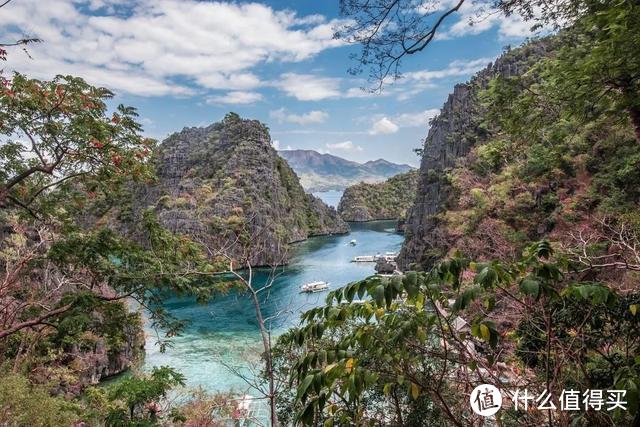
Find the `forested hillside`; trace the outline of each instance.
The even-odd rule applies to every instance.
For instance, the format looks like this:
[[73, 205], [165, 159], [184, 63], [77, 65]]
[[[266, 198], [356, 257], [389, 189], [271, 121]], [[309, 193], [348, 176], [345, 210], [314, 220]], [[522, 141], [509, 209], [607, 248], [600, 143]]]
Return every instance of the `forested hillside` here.
[[[301, 420], [311, 426], [320, 417], [326, 425], [363, 424], [408, 425], [481, 425], [487, 420], [470, 410], [470, 392], [480, 384], [492, 384], [502, 391], [502, 408], [494, 418], [501, 425], [637, 425], [640, 376], [640, 290], [640, 216], [640, 182], [639, 83], [640, 9], [636, 3], [586, 3], [583, 10], [562, 2], [562, 9], [544, 12], [542, 21], [570, 15], [576, 21], [557, 34], [508, 51], [467, 83], [457, 85], [431, 126], [424, 144], [415, 201], [408, 214], [406, 238], [399, 260], [404, 278], [370, 278], [331, 292], [326, 305], [305, 312], [302, 324], [279, 341], [279, 348], [298, 352], [293, 364], [279, 357], [298, 381], [297, 397], [282, 404], [282, 416], [295, 407]], [[588, 406], [593, 389], [625, 402], [623, 406], [604, 410]], [[546, 394], [555, 405], [523, 409], [519, 393], [526, 391], [536, 397]], [[587, 396], [573, 413], [565, 409], [567, 389]], [[388, 48], [379, 35], [369, 47], [376, 53]], [[340, 402], [331, 398], [333, 393], [349, 397]], [[504, 9], [518, 11], [519, 3]]]
[[345, 190], [338, 206], [338, 212], [345, 221], [353, 221], [357, 222], [388, 219], [399, 220], [404, 219], [406, 212], [411, 206], [413, 202], [417, 185], [418, 171], [412, 171], [394, 176], [381, 183], [360, 183], [349, 187]]
[[157, 184], [145, 186], [136, 197], [133, 208], [136, 213], [151, 206], [156, 212], [161, 223], [174, 232], [187, 235], [223, 255], [235, 260], [241, 255], [250, 241], [252, 265], [282, 264], [288, 260], [287, 245], [314, 235], [339, 234], [348, 232], [348, 226], [340, 219], [335, 210], [303, 190], [296, 175], [285, 161], [277, 155], [271, 144], [268, 129], [258, 121], [243, 119], [230, 112], [223, 121], [204, 128], [188, 128], [167, 138], [160, 146], [156, 154]]
[[[17, 64], [46, 79], [0, 70], [0, 427], [128, 427], [249, 425], [335, 427], [547, 426], [551, 427], [640, 426], [640, 3], [636, 0], [501, 0], [483, 3], [379, 0], [341, 0], [335, 17], [315, 9], [291, 10], [260, 3], [164, 0], [153, 4], [68, 0], [57, 2], [0, 1], [2, 19], [10, 23], [0, 30], [0, 62], [25, 54]], [[466, 82], [456, 85], [425, 132], [419, 171], [380, 160], [360, 164], [308, 151], [278, 155], [266, 124], [228, 112], [220, 122], [173, 133], [161, 143], [145, 136], [141, 123], [157, 124], [130, 106], [116, 104], [112, 90], [86, 82], [108, 80], [159, 118], [187, 117], [193, 123], [229, 105], [278, 120], [283, 145], [291, 135], [312, 135], [305, 143], [354, 149], [394, 145], [431, 111], [419, 96], [451, 76], [469, 76], [478, 69], [457, 58], [440, 71], [436, 67], [446, 56], [401, 76], [402, 65], [419, 55], [451, 53], [446, 43], [469, 52], [528, 24], [530, 40], [503, 53]], [[337, 188], [354, 179], [406, 172], [376, 184], [359, 183], [347, 189], [337, 211], [304, 191], [295, 167], [304, 168], [316, 189]], [[353, 222], [405, 217], [405, 239], [395, 264], [387, 252], [400, 247], [402, 236], [382, 224], [358, 224], [356, 246], [348, 226], [341, 216]], [[338, 59], [322, 49], [341, 49], [356, 62], [347, 80], [328, 66]], [[392, 274], [374, 274], [372, 262], [348, 262], [355, 253], [379, 253]], [[457, 38], [492, 29], [491, 37], [470, 46]], [[367, 70], [373, 87], [366, 93], [353, 91], [366, 79], [354, 76]], [[228, 371], [240, 381], [240, 388], [218, 377]], [[140, 367], [146, 352], [163, 363]], [[303, 245], [291, 245], [312, 236], [328, 236]], [[164, 358], [177, 342], [183, 352]], [[413, 112], [402, 109], [407, 100], [418, 105]], [[62, 74], [81, 70], [87, 79]]]

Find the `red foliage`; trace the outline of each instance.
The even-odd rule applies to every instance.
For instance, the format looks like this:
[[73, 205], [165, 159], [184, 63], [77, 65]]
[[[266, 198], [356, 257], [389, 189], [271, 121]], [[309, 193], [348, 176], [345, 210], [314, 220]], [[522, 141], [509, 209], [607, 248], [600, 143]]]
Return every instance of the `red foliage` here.
[[104, 143], [101, 142], [96, 139], [93, 139], [91, 142], [91, 143], [94, 147], [99, 149], [104, 147]]

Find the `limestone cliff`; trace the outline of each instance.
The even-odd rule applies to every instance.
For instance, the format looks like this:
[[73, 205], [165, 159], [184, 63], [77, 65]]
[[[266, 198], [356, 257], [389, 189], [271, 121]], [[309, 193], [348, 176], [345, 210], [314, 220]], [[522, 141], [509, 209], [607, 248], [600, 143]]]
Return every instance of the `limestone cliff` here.
[[451, 242], [438, 231], [438, 225], [441, 220], [440, 214], [444, 211], [452, 188], [448, 173], [456, 165], [458, 161], [468, 155], [473, 146], [486, 140], [487, 134], [482, 124], [483, 116], [482, 106], [478, 99], [478, 93], [487, 86], [490, 79], [499, 75], [505, 77], [522, 74], [547, 50], [549, 42], [542, 40], [504, 54], [474, 76], [469, 82], [456, 85], [443, 106], [439, 115], [432, 120], [423, 148], [415, 199], [413, 205], [409, 210], [405, 224], [405, 240], [398, 259], [399, 265], [402, 269], [428, 267], [435, 261], [445, 255]]
[[303, 240], [310, 236], [343, 233], [348, 232], [348, 227], [335, 210], [316, 198], [304, 192], [295, 174], [283, 159], [278, 156], [272, 145], [267, 127], [258, 121], [242, 119], [231, 112], [223, 121], [203, 128], [187, 128], [170, 136], [162, 143], [156, 156], [158, 183], [144, 190], [139, 205], [154, 207], [161, 222], [173, 231], [189, 235], [205, 243], [214, 250], [223, 250], [226, 255], [236, 258], [247, 249], [246, 241], [241, 246], [240, 242], [245, 236], [250, 239], [250, 260], [253, 265], [267, 265], [286, 262], [286, 247], [288, 243]]
[[373, 184], [361, 183], [348, 187], [343, 194], [338, 207], [338, 211], [344, 220], [358, 222], [375, 220], [390, 219], [398, 220], [404, 217], [406, 212], [411, 206], [414, 200], [417, 183], [418, 171], [412, 171], [394, 176], [383, 182]]

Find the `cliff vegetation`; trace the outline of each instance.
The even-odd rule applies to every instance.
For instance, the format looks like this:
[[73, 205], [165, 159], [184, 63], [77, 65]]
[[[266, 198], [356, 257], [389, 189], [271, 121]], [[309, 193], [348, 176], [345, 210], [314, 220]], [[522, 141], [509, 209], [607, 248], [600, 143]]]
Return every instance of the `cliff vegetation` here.
[[361, 183], [348, 187], [344, 192], [337, 209], [339, 214], [344, 220], [357, 222], [377, 220], [403, 220], [408, 209], [412, 206], [416, 191], [418, 175], [418, 171], [411, 171], [406, 173], [394, 176], [381, 183]]

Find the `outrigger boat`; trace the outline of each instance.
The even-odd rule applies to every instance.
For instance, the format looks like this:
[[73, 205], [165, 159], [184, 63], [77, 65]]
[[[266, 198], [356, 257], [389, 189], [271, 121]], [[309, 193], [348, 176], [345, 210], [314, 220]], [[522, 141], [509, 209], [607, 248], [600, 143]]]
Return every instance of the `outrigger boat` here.
[[366, 255], [362, 256], [357, 256], [353, 258], [352, 262], [376, 262], [377, 260], [376, 256], [370, 255]]
[[330, 285], [326, 282], [322, 281], [314, 281], [316, 282], [311, 282], [303, 285], [301, 288], [301, 292], [310, 293], [320, 292], [328, 289]]

